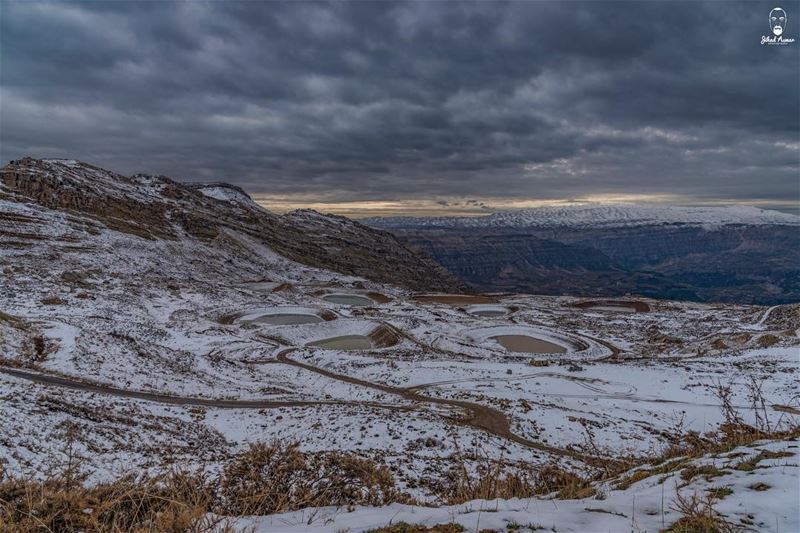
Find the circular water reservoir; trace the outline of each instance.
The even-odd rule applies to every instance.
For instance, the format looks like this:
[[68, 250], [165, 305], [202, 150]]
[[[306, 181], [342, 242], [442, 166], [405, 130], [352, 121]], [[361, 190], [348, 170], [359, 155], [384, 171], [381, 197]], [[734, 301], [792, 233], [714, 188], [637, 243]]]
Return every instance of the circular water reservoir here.
[[490, 338], [497, 342], [507, 350], [511, 352], [522, 353], [536, 353], [540, 354], [551, 353], [566, 353], [567, 349], [565, 347], [540, 339], [526, 335], [499, 335]]
[[305, 346], [341, 350], [365, 350], [373, 348], [372, 340], [368, 337], [363, 335], [346, 335], [344, 336], [334, 337], [320, 340], [309, 343]]
[[342, 305], [357, 306], [369, 306], [373, 304], [373, 302], [370, 298], [363, 296], [352, 294], [330, 294], [323, 296], [323, 299], [329, 302]]
[[251, 320], [247, 321], [251, 323], [263, 323], [273, 325], [292, 325], [313, 323], [317, 323], [323, 321], [323, 319], [316, 315], [308, 314], [286, 313], [279, 314], [271, 314], [263, 315]]
[[505, 316], [508, 312], [501, 310], [479, 310], [477, 311], [472, 311], [470, 312], [472, 315], [484, 317], [498, 317]]
[[623, 305], [616, 305], [608, 304], [606, 305], [599, 305], [588, 308], [593, 311], [621, 312], [622, 313], [634, 313], [638, 311], [631, 307]]

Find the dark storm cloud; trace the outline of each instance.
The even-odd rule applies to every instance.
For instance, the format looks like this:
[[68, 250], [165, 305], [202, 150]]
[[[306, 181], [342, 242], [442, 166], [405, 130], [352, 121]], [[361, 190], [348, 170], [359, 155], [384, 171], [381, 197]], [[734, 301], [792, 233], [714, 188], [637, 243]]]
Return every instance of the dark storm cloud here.
[[789, 18], [786, 35], [799, 41], [789, 46], [761, 46], [760, 36], [769, 32], [767, 19], [772, 3], [611, 2], [417, 2], [411, 3], [141, 2], [42, 3], [6, 1], [1, 6], [0, 123], [3, 161], [25, 155], [79, 158], [125, 172], [150, 171], [188, 179], [225, 179], [257, 192], [322, 194], [348, 200], [435, 196], [568, 198], [588, 194], [671, 194], [734, 199], [798, 197], [800, 115], [800, 3], [784, 4]]

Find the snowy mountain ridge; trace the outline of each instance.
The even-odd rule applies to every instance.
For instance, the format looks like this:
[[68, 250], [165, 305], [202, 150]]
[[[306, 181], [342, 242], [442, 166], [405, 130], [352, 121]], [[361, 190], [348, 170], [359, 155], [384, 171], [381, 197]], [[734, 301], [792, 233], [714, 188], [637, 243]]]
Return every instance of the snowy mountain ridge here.
[[[216, 247], [230, 239], [231, 232], [245, 235], [291, 261], [344, 274], [376, 278], [421, 290], [439, 290], [459, 287], [462, 283], [427, 258], [401, 244], [393, 235], [340, 217], [316, 216], [314, 227], [309, 228], [307, 217], [277, 215], [259, 207], [242, 188], [223, 183], [195, 184], [177, 182], [167, 177], [142, 174], [126, 176], [75, 160], [41, 160], [28, 157], [13, 161], [0, 169], [0, 218], [21, 206], [31, 206], [31, 216], [44, 220], [45, 214], [61, 213], [82, 220], [96, 232], [103, 228], [151, 241], [170, 241], [190, 240]], [[20, 231], [15, 218], [0, 234], [0, 245], [29, 247], [29, 230]], [[93, 241], [91, 235], [77, 238]]]
[[266, 211], [263, 207], [256, 203], [252, 199], [246, 191], [240, 187], [230, 184], [222, 182], [187, 184], [189, 187], [193, 188], [201, 193], [205, 196], [224, 202], [231, 202], [246, 208], [261, 211]]
[[498, 227], [528, 227], [549, 228], [553, 227], [598, 228], [675, 225], [697, 226], [710, 228], [729, 225], [777, 225], [800, 226], [800, 216], [748, 206], [692, 207], [665, 205], [653, 205], [606, 204], [594, 205], [551, 206], [500, 212], [485, 216], [465, 217], [375, 217], [362, 220], [366, 225], [383, 228], [418, 227], [491, 228]]

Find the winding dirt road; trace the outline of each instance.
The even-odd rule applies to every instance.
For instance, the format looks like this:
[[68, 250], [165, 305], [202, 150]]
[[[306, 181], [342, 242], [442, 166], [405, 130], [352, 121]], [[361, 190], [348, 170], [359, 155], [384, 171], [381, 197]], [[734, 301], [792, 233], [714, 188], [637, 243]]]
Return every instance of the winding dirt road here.
[[352, 405], [373, 407], [396, 410], [408, 411], [412, 408], [373, 402], [339, 401], [335, 400], [319, 401], [291, 400], [230, 400], [180, 396], [124, 389], [87, 381], [0, 366], [0, 372], [9, 375], [36, 383], [95, 393], [175, 405], [192, 405], [226, 409], [267, 409], [300, 407], [326, 405]]
[[[295, 348], [289, 348], [279, 352], [275, 362], [294, 366], [342, 382], [381, 391], [418, 404], [431, 404], [457, 408], [465, 412], [467, 417], [441, 416], [456, 424], [477, 429], [532, 449], [563, 457], [569, 457], [589, 463], [610, 460], [587, 455], [571, 450], [550, 446], [521, 437], [511, 431], [509, 418], [499, 410], [472, 402], [427, 396], [413, 390], [375, 383], [333, 372], [288, 358]], [[123, 389], [115, 387], [71, 378], [0, 366], [0, 372], [12, 376], [41, 384], [114, 396], [177, 405], [194, 405], [214, 408], [233, 409], [263, 409], [328, 405], [364, 406], [401, 411], [409, 411], [415, 408], [371, 402], [339, 401], [334, 400], [326, 401], [230, 400], [180, 396]]]
[[350, 376], [336, 373], [305, 363], [297, 361], [287, 356], [296, 349], [290, 348], [280, 352], [277, 356], [277, 360], [283, 363], [310, 371], [332, 379], [393, 394], [413, 402], [433, 404], [459, 408], [469, 413], [467, 418], [445, 417], [453, 423], [481, 430], [529, 448], [559, 456], [568, 457], [591, 463], [609, 459], [594, 457], [574, 451], [550, 446], [521, 437], [511, 431], [509, 418], [499, 410], [483, 405], [466, 401], [434, 397], [422, 395], [412, 389], [396, 387], [367, 381]]

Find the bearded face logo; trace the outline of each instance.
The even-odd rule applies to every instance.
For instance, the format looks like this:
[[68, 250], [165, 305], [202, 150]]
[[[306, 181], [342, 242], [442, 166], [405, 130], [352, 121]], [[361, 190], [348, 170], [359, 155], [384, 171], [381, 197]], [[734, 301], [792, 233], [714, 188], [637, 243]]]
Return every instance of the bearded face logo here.
[[769, 18], [769, 23], [773, 33], [776, 36], [780, 36], [784, 32], [786, 25], [787, 18], [786, 13], [782, 8], [776, 7], [770, 11]]

